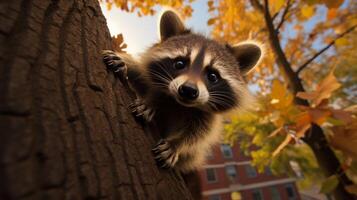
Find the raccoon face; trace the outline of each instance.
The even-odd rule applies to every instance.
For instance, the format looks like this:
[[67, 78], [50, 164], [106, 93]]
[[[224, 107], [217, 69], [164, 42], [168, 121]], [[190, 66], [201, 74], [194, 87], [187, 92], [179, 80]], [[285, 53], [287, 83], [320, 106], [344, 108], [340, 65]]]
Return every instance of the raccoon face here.
[[154, 88], [171, 96], [180, 104], [186, 107], [195, 107], [204, 110], [220, 112], [225, 111], [240, 105], [248, 93], [242, 77], [256, 65], [260, 59], [262, 52], [260, 47], [254, 43], [244, 43], [234, 46], [225, 45], [212, 40], [198, 34], [194, 34], [187, 30], [178, 16], [173, 11], [166, 11], [162, 16], [160, 22], [160, 30], [161, 42], [153, 46], [144, 56], [146, 58], [148, 75], [152, 82]]

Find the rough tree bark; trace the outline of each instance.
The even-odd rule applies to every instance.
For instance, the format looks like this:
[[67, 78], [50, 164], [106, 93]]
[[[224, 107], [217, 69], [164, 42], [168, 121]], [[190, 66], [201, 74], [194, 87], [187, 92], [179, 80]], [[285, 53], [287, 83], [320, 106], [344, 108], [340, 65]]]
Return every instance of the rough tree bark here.
[[111, 40], [105, 19], [102, 14], [97, 0], [0, 0], [0, 151], [0, 199], [188, 199], [192, 198], [181, 176], [175, 171], [160, 171], [156, 166], [150, 150], [154, 142], [154, 138], [137, 125], [127, 108], [130, 98], [120, 81], [114, 79], [113, 75], [107, 72], [101, 61], [101, 49], [111, 49]]

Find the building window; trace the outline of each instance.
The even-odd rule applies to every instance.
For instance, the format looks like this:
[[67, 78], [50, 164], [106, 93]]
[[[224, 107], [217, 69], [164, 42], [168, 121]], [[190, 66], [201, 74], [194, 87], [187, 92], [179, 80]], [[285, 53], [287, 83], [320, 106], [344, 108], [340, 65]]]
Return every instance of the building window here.
[[233, 156], [232, 150], [230, 146], [231, 145], [223, 144], [221, 146], [221, 150], [223, 154], [224, 158], [232, 158]]
[[207, 181], [210, 182], [216, 182], [217, 180], [216, 173], [214, 168], [208, 168], [207, 170], [206, 168], [206, 173]]
[[237, 175], [236, 168], [234, 165], [229, 165], [225, 167], [226, 173], [227, 175], [231, 180], [236, 178]]
[[221, 200], [220, 195], [211, 195], [210, 197], [209, 195], [209, 200]]
[[280, 200], [281, 198], [280, 199], [280, 194], [277, 188], [275, 187], [273, 187], [269, 190], [271, 190], [271, 196], [272, 198], [270, 199], [275, 200]]
[[294, 187], [293, 185], [289, 184], [287, 185], [285, 186], [287, 187], [285, 187], [287, 195], [289, 200], [295, 200], [296, 198]]
[[265, 167], [265, 174], [269, 176], [273, 175], [271, 170], [270, 167]]
[[252, 193], [253, 200], [263, 200], [263, 196], [261, 190], [254, 190]]
[[257, 173], [254, 167], [250, 165], [246, 165], [245, 167], [246, 173], [248, 177], [252, 178], [257, 176]]

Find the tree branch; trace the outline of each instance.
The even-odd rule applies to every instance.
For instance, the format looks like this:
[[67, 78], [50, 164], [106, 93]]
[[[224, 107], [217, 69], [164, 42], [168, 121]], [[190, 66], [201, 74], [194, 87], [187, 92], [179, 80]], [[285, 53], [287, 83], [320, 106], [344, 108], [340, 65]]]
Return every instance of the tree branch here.
[[281, 18], [280, 21], [275, 29], [279, 34], [279, 30], [283, 24], [287, 15], [292, 4], [291, 5], [291, 0], [288, 0], [287, 3], [286, 8], [285, 8]]
[[258, 0], [252, 0], [250, 1], [253, 7], [262, 12], [263, 12], [263, 7]]
[[[286, 76], [293, 94], [295, 95], [297, 92], [301, 92], [304, 91], [301, 81], [297, 75], [296, 75], [291, 66], [291, 65], [287, 59], [285, 54], [281, 46], [279, 38], [274, 26], [271, 15], [270, 16], [269, 5], [268, 0], [265, 0], [261, 11], [264, 16], [265, 21], [269, 36], [269, 41], [271, 45], [273, 51], [276, 56], [276, 61], [278, 65], [281, 70], [285, 75]], [[308, 105], [308, 102], [295, 96], [294, 101], [299, 105]], [[255, 0], [250, 0], [253, 1], [257, 1]]]
[[353, 31], [357, 26], [357, 24], [349, 28], [344, 32], [340, 34], [333, 40], [327, 45], [314, 55], [303, 64], [300, 66], [296, 72], [296, 74], [298, 74], [304, 69], [320, 55], [326, 51], [335, 44], [336, 40], [343, 37], [347, 34]]
[[272, 18], [272, 21], [276, 21], [275, 20], [279, 14], [281, 12], [279, 11], [275, 13]]

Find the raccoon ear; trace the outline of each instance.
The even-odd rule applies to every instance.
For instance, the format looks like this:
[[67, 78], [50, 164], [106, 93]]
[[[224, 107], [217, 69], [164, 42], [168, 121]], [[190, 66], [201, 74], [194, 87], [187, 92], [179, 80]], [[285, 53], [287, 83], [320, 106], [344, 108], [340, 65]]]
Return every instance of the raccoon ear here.
[[253, 42], [244, 42], [230, 47], [239, 64], [240, 72], [241, 70], [242, 75], [246, 75], [247, 74], [257, 65], [261, 58], [263, 53], [261, 52], [263, 51], [261, 47], [262, 46], [257, 43]]
[[161, 15], [160, 22], [160, 35], [162, 42], [170, 37], [181, 34], [181, 33], [185, 32], [185, 27], [183, 23], [179, 17], [176, 13], [170, 10], [167, 11], [166, 11]]

